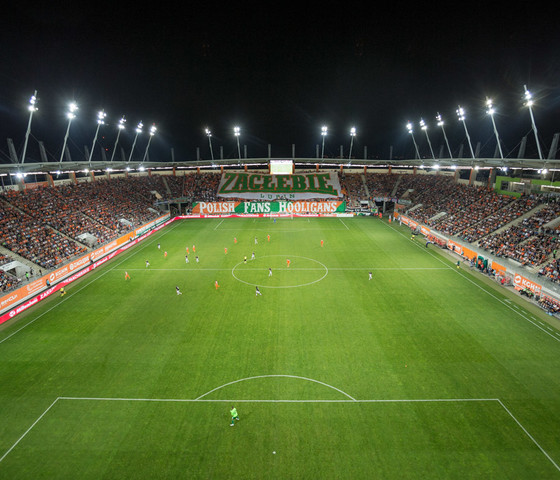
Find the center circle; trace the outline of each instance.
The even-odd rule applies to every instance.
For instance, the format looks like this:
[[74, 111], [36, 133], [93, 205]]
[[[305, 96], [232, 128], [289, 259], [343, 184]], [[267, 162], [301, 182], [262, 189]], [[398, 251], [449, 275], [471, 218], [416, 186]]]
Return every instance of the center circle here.
[[237, 280], [248, 285], [257, 286], [260, 288], [291, 288], [307, 286], [318, 282], [324, 279], [328, 273], [328, 268], [319, 261], [306, 257], [290, 255], [268, 255], [249, 260], [246, 262], [241, 262], [234, 266], [232, 270], [232, 276]]

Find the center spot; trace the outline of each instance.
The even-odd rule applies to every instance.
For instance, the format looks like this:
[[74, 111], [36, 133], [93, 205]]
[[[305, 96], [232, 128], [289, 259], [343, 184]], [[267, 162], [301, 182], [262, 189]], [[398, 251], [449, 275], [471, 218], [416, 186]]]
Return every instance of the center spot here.
[[[325, 265], [318, 261], [307, 257], [284, 255], [269, 255], [256, 258], [252, 260], [247, 259], [247, 262], [241, 262], [232, 269], [232, 274], [235, 279], [243, 283], [261, 288], [291, 288], [311, 285], [320, 281], [325, 278], [328, 273], [328, 269]], [[289, 267], [287, 260], [290, 260]], [[271, 268], [272, 274], [269, 273]]]

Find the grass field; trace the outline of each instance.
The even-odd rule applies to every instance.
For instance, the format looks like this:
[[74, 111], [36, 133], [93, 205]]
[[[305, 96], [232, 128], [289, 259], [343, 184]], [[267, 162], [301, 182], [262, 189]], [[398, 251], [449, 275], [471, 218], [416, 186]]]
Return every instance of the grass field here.
[[[188, 220], [175, 222], [68, 288], [64, 298], [56, 295], [0, 329], [0, 479], [80, 478], [85, 479], [143, 478], [412, 479], [505, 478], [560, 479], [560, 333], [540, 314], [506, 291], [495, 289], [465, 265], [457, 269], [452, 259], [408, 235], [406, 229], [369, 217], [347, 219], [263, 218]], [[235, 404], [241, 418], [231, 429], [229, 408]], [[184, 262], [188, 245], [190, 263]]]

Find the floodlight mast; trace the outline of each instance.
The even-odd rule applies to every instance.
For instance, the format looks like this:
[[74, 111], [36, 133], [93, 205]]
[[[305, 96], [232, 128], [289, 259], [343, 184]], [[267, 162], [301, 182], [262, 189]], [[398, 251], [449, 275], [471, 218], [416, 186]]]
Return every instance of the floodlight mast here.
[[69, 105], [69, 109], [67, 113], [68, 123], [67, 129], [66, 132], [64, 139], [62, 150], [60, 158], [59, 163], [62, 163], [65, 150], [69, 134], [70, 128], [72, 121], [75, 117], [75, 111], [79, 109], [78, 108], [76, 104], [73, 102]]
[[354, 138], [356, 135], [356, 129], [357, 128], [353, 127], [350, 130], [351, 141], [350, 143], [349, 155], [348, 157], [350, 162], [351, 159], [353, 143]]
[[89, 157], [88, 161], [91, 167], [91, 162], [93, 154], [95, 144], [97, 140], [98, 133], [101, 125], [103, 125], [105, 122], [106, 113], [105, 114], [104, 110], [98, 112], [97, 119], [97, 126], [96, 130]]
[[532, 111], [532, 107], [534, 103], [532, 99], [532, 95], [527, 89], [526, 85], [524, 85], [525, 93], [525, 101], [526, 99], [525, 105], [528, 107], [530, 114], [532, 125], [533, 130], [536, 141], [539, 157], [540, 161], [543, 159], [539, 141], [538, 136], [537, 129]]
[[128, 161], [129, 162], [131, 161], [135, 145], [139, 134], [142, 133], [143, 125], [142, 121], [140, 121], [136, 128], [136, 134], [133, 143]]
[[143, 163], [146, 159], [148, 154], [148, 150], [151, 142], [151, 140], [155, 134], [157, 130], [155, 123], [150, 127], [149, 135], [149, 139], [147, 144], [142, 162]]
[[415, 140], [413, 132], [413, 127], [411, 122], [408, 122], [407, 125], [407, 129], [412, 138], [415, 149], [416, 155], [419, 160], [421, 158], [419, 152], [418, 147]]
[[324, 157], [324, 150], [325, 138], [327, 134], [328, 130], [328, 127], [326, 126], [322, 126], [321, 130], [322, 140], [321, 161]]
[[425, 133], [427, 139], [431, 154], [432, 154], [432, 157], [435, 161], [435, 156], [432, 147], [428, 134], [427, 129], [428, 128], [424, 120], [422, 119], [420, 119], [420, 126], [421, 128]]
[[211, 138], [212, 136], [211, 132], [209, 128], [207, 128], [206, 127], [205, 132], [208, 138], [212, 162], [214, 162], [214, 156], [213, 151]]
[[111, 162], [113, 161], [117, 147], [119, 139], [121, 133], [125, 128], [125, 126], [126, 120], [124, 116], [119, 120], [118, 126], [117, 124], [118, 130], [118, 131], [115, 143], [111, 157]]
[[458, 106], [457, 112], [458, 118], [463, 124], [465, 131], [467, 139], [471, 153], [473, 159], [475, 159], [475, 155], [472, 146], [465, 120], [465, 113], [464, 109], [460, 106]]
[[234, 128], [234, 136], [236, 137], [238, 153], [238, 157], [241, 162], [240, 144], [239, 141], [240, 131], [240, 127], [236, 126]]
[[498, 147], [500, 155], [500, 157], [503, 161], [503, 154], [499, 137], [494, 118], [495, 109], [494, 109], [492, 100], [487, 97], [486, 99], [487, 113], [491, 118], [495, 135], [496, 137]]
[[28, 124], [25, 136], [25, 140], [21, 159], [20, 163], [24, 164], [28, 141], [31, 129], [31, 125], [33, 114], [37, 109], [36, 105], [37, 99], [36, 95], [38, 95], [36, 89], [29, 101], [28, 109], [30, 113]]
[[451, 159], [453, 159], [453, 157], [449, 144], [444, 127], [444, 122], [441, 116], [438, 111], [437, 117], [436, 115], [437, 125], [441, 127], [444, 137], [449, 152], [450, 158]]

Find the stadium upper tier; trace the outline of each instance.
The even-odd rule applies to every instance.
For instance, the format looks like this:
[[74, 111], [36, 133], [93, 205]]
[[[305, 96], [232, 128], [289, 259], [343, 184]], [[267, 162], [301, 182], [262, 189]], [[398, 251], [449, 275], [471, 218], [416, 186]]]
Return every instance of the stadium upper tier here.
[[[7, 259], [20, 257], [40, 269], [49, 270], [156, 218], [176, 199], [181, 199], [181, 213], [189, 210], [196, 201], [220, 201], [217, 195], [221, 173], [183, 173], [175, 175], [151, 174], [121, 176], [77, 182], [70, 178], [50, 184], [28, 184], [26, 188], [6, 188], [0, 195], [0, 234], [2, 238], [2, 253]], [[548, 195], [536, 194], [517, 197], [499, 194], [489, 187], [457, 182], [456, 177], [447, 175], [371, 173], [345, 173], [338, 173], [342, 198], [349, 209], [372, 206], [376, 200], [389, 202], [389, 211], [399, 204], [400, 212], [435, 231], [468, 242], [497, 256], [507, 257], [526, 265], [553, 281], [560, 282], [560, 274], [556, 267], [556, 251], [558, 247], [560, 202]], [[9, 289], [14, 283], [0, 278], [0, 288]]]

